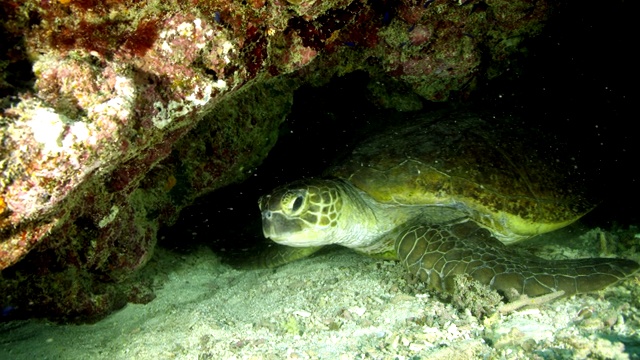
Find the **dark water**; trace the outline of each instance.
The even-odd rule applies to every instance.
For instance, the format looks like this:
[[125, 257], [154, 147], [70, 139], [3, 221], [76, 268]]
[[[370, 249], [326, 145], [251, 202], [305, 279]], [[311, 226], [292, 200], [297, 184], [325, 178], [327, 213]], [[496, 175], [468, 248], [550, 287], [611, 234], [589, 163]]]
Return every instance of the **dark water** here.
[[[631, 12], [628, 4], [622, 2], [605, 6], [573, 5], [550, 23], [542, 35], [526, 43], [528, 51], [516, 57], [512, 69], [500, 77], [479, 85], [470, 97], [453, 99], [448, 103], [423, 102], [424, 112], [449, 107], [472, 106], [498, 114], [514, 113], [526, 120], [544, 126], [550, 138], [568, 139], [576, 153], [589, 167], [594, 191], [601, 200], [600, 205], [583, 219], [588, 225], [606, 227], [638, 223], [637, 206], [640, 195], [636, 170], [640, 153], [634, 124], [638, 121], [631, 103], [637, 103], [637, 91], [632, 92], [637, 68], [632, 62], [631, 50], [637, 41], [631, 28]], [[334, 80], [322, 88], [303, 87], [297, 91], [293, 109], [286, 122], [282, 125], [278, 142], [265, 161], [246, 182], [224, 188], [200, 199], [192, 206], [184, 210], [178, 225], [162, 230], [160, 245], [177, 249], [186, 249], [197, 244], [209, 244], [218, 252], [241, 249], [262, 241], [257, 198], [274, 187], [302, 177], [319, 176], [329, 164], [344, 155], [362, 138], [390, 119], [404, 117], [396, 112], [377, 109], [372, 103], [367, 88], [368, 76], [363, 73], [354, 73]]]

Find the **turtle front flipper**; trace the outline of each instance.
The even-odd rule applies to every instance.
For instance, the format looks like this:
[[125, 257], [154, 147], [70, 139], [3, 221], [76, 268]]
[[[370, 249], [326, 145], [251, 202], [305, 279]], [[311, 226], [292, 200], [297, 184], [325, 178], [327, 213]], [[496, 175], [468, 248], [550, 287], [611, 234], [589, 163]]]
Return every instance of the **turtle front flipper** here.
[[474, 279], [501, 292], [505, 292], [512, 289], [532, 297], [563, 290], [566, 296], [599, 290], [624, 279], [638, 270], [640, 265], [632, 260], [609, 258], [594, 258], [570, 260], [546, 260], [508, 247], [496, 239], [487, 231], [471, 221], [449, 225], [417, 225], [404, 230], [397, 238], [395, 245], [398, 256], [411, 272], [433, 289], [440, 291], [452, 292], [454, 288], [454, 276], [462, 274], [468, 274]]
[[266, 249], [262, 249], [254, 251], [247, 256], [235, 256], [227, 262], [232, 266], [239, 269], [256, 269], [273, 268], [307, 257], [321, 249], [324, 246], [298, 247], [292, 247], [273, 243], [269, 245]]

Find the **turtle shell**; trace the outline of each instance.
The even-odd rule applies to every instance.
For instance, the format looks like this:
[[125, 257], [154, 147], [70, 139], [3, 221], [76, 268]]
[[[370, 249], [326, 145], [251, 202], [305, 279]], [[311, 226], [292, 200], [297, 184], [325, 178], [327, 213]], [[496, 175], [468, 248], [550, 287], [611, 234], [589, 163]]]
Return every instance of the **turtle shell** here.
[[593, 202], [587, 198], [585, 188], [586, 176], [566, 148], [561, 147], [556, 139], [523, 122], [507, 116], [501, 119], [466, 113], [448, 114], [442, 113], [419, 118], [408, 125], [393, 128], [370, 138], [355, 149], [348, 159], [330, 169], [328, 175], [345, 179], [370, 196], [374, 201], [391, 206], [423, 206], [428, 222], [441, 223], [461, 217], [468, 217], [489, 230], [504, 243], [515, 242], [568, 225], [593, 208]]

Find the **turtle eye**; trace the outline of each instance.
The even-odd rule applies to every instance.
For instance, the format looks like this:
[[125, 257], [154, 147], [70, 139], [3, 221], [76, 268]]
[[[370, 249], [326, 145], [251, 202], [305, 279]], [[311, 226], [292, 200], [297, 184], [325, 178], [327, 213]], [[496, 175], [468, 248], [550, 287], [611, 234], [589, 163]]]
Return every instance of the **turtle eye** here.
[[292, 206], [291, 208], [292, 212], [297, 212], [300, 208], [302, 206], [303, 202], [304, 199], [302, 195], [298, 195], [293, 202]]
[[305, 194], [298, 191], [294, 192], [291, 192], [285, 195], [282, 200], [282, 207], [285, 212], [293, 216], [297, 216], [303, 209], [305, 202]]

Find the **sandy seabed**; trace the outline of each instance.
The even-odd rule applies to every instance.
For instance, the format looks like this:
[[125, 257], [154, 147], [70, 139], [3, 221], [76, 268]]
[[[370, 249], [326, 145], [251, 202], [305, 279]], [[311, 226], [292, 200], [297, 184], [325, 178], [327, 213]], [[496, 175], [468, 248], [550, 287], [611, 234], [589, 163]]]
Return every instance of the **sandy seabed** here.
[[236, 270], [222, 263], [217, 255], [207, 247], [201, 247], [186, 253], [177, 253], [159, 247], [149, 267], [155, 278], [157, 299], [145, 305], [131, 304], [94, 325], [61, 325], [39, 320], [14, 321], [0, 324], [0, 359], [362, 359], [640, 359], [640, 342], [639, 281], [633, 278], [599, 293], [574, 296], [532, 308], [477, 318], [466, 309], [459, 309], [431, 294], [411, 291], [403, 268], [394, 262], [365, 258], [346, 249], [337, 248], [322, 252], [315, 256], [274, 269], [254, 270]]

